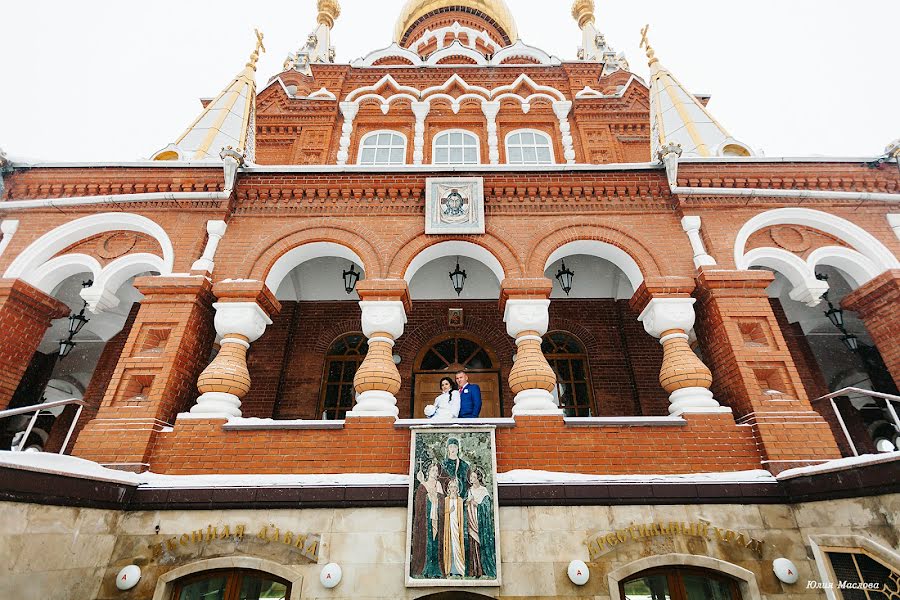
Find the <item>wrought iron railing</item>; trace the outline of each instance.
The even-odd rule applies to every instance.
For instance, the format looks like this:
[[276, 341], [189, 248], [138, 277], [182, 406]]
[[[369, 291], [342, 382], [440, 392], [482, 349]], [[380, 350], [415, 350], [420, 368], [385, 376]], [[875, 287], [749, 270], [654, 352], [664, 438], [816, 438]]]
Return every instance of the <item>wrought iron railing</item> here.
[[31, 434], [35, 424], [42, 411], [62, 406], [77, 405], [78, 409], [70, 425], [66, 436], [58, 453], [64, 454], [79, 418], [86, 403], [84, 400], [72, 398], [68, 399], [45, 402], [40, 404], [11, 409], [0, 411], [0, 420], [9, 417], [25, 414], [34, 413], [17, 448], [18, 451], [23, 451]]

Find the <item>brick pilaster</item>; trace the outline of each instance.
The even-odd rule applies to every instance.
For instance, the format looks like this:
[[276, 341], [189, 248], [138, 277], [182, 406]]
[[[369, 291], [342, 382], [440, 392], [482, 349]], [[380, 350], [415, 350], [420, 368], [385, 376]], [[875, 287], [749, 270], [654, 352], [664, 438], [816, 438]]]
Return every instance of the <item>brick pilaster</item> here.
[[66, 317], [70, 311], [66, 304], [44, 293], [21, 280], [15, 279], [0, 279], [0, 410], [6, 409], [46, 331], [52, 320]]
[[841, 303], [842, 308], [857, 312], [876, 345], [896, 385], [900, 388], [900, 269], [892, 269], [880, 275], [846, 296]]
[[207, 362], [214, 337], [211, 282], [204, 277], [142, 277], [135, 280], [135, 287], [145, 295], [96, 417], [83, 428], [73, 449], [74, 455], [125, 470], [145, 470], [160, 430], [172, 424], [177, 413], [188, 409], [194, 399], [197, 378]]
[[765, 290], [775, 277], [768, 271], [731, 271], [702, 269], [697, 281], [698, 285], [696, 292], [698, 317], [696, 331], [713, 374], [713, 390], [717, 399], [732, 408], [739, 423], [749, 425], [753, 430], [766, 466], [774, 472], [841, 457], [828, 423], [811, 406], [802, 381], [772, 309]]

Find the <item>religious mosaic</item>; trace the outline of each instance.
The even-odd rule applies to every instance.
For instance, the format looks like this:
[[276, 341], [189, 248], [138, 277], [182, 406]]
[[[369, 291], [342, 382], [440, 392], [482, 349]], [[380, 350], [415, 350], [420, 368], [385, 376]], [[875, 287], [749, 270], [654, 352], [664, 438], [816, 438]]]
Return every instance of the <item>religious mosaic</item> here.
[[426, 234], [481, 234], [485, 233], [483, 178], [428, 178], [426, 186]]
[[407, 537], [407, 586], [500, 586], [500, 574], [495, 441], [493, 428], [458, 428], [413, 430]]

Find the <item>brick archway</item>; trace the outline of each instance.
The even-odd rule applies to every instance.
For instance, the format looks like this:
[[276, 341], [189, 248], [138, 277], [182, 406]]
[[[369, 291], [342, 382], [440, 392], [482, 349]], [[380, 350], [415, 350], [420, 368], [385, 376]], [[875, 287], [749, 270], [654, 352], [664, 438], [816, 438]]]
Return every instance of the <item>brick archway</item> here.
[[505, 277], [514, 278], [522, 277], [522, 271], [518, 259], [506, 243], [489, 231], [484, 235], [456, 236], [446, 239], [442, 238], [426, 237], [420, 234], [402, 244], [398, 249], [387, 269], [387, 278], [393, 278], [402, 279], [416, 256], [427, 249], [438, 244], [450, 241], [471, 243], [482, 248], [492, 255], [499, 263]]

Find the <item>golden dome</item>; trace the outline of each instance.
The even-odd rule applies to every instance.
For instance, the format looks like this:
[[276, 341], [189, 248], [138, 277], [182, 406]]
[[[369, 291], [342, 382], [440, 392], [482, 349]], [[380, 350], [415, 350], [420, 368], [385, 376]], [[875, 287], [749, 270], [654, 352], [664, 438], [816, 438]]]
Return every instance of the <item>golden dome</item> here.
[[421, 18], [433, 12], [444, 8], [457, 7], [469, 8], [480, 12], [492, 19], [496, 24], [509, 38], [512, 44], [518, 40], [518, 34], [515, 21], [505, 1], [501, 0], [408, 0], [401, 12], [395, 28], [394, 40], [399, 43], [412, 26]]

